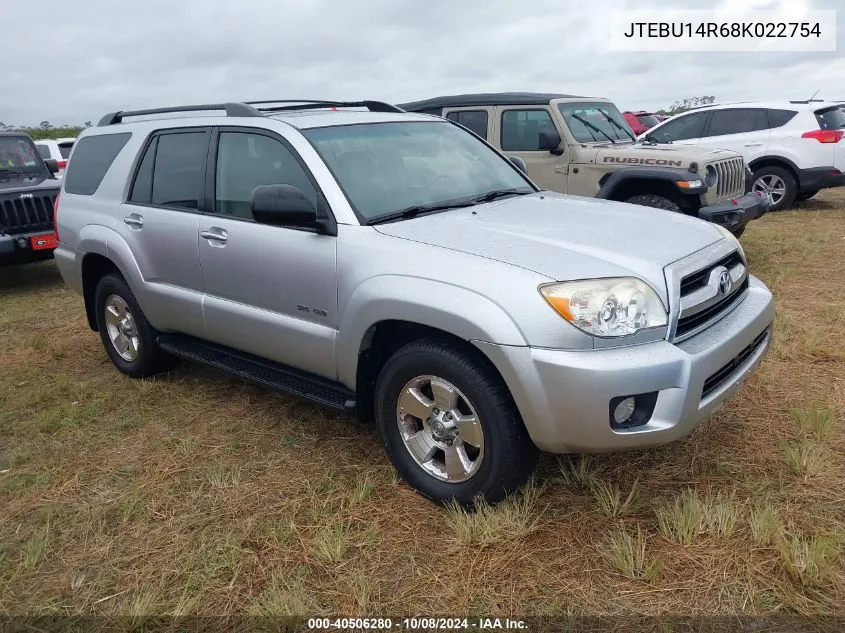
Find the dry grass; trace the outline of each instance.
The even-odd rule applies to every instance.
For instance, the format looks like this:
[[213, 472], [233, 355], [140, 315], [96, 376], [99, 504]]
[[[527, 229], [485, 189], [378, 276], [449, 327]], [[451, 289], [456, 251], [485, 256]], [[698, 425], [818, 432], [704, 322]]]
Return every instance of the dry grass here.
[[128, 616], [136, 628], [155, 613], [221, 615], [473, 613], [487, 615], [572, 614], [841, 614], [845, 609], [845, 564], [840, 546], [845, 535], [845, 424], [845, 347], [842, 281], [845, 277], [845, 191], [825, 192], [796, 210], [770, 215], [751, 225], [743, 239], [752, 270], [774, 289], [777, 315], [773, 348], [763, 365], [719, 412], [681, 442], [645, 452], [542, 459], [536, 485], [503, 505], [473, 514], [437, 507], [412, 492], [388, 463], [374, 429], [199, 367], [183, 365], [169, 375], [141, 382], [125, 378], [110, 366], [96, 335], [87, 328], [81, 299], [63, 286], [51, 263], [0, 270], [0, 614], [52, 612]]

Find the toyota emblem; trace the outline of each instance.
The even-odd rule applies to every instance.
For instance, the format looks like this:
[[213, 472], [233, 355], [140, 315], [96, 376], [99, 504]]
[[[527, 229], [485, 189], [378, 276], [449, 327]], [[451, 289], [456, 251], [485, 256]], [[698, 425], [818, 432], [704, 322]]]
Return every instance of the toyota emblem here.
[[726, 269], [719, 275], [719, 289], [722, 295], [727, 295], [731, 291], [732, 285], [732, 280], [730, 274]]

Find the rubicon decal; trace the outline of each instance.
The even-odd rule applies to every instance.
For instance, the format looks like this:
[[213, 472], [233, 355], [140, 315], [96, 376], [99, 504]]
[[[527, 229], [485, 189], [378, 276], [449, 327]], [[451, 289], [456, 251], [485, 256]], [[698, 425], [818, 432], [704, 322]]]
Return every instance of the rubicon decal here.
[[608, 163], [631, 164], [653, 166], [660, 166], [683, 167], [683, 161], [677, 160], [646, 158], [624, 157], [607, 156], [603, 158], [603, 162]]

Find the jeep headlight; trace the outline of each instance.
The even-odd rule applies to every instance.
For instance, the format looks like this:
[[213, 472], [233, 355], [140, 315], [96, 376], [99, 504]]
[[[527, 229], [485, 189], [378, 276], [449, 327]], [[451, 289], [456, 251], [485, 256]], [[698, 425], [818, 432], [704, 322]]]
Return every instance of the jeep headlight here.
[[667, 313], [662, 301], [650, 285], [637, 278], [623, 277], [554, 283], [541, 286], [539, 290], [551, 307], [568, 321], [586, 333], [601, 337], [619, 337], [633, 334], [644, 329], [665, 326], [667, 322]]

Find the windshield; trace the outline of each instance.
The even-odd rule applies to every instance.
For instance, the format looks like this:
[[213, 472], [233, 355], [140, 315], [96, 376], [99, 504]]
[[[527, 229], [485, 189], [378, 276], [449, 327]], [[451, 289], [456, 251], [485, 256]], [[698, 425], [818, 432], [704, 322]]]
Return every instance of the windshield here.
[[659, 121], [654, 115], [638, 115], [637, 118], [641, 125], [647, 128], [649, 128], [657, 125]]
[[[632, 140], [633, 132], [616, 106], [610, 103], [598, 102], [584, 102], [580, 103], [560, 103], [558, 107], [569, 129], [576, 140], [581, 143], [602, 142], [621, 140], [628, 141]], [[626, 129], [630, 134], [626, 135]]]
[[420, 205], [429, 206], [467, 201], [493, 191], [512, 190], [519, 192], [534, 192], [533, 188], [517, 169], [472, 134], [450, 123], [440, 122], [396, 122], [315, 128], [302, 131], [329, 167], [361, 220], [368, 221]]
[[43, 175], [46, 170], [45, 164], [30, 139], [25, 137], [0, 137], [0, 176], [4, 171], [19, 172], [28, 175], [38, 174]]

